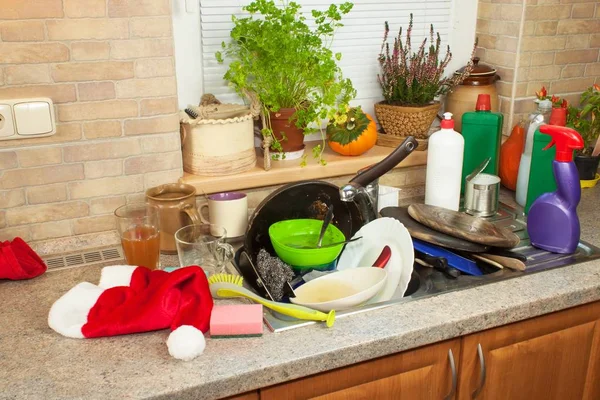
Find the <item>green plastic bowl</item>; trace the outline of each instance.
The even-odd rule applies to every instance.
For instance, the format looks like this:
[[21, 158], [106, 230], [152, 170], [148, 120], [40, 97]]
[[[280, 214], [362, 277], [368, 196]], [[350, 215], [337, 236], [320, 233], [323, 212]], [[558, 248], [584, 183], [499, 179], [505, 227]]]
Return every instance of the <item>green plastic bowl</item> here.
[[[293, 246], [316, 246], [323, 221], [314, 219], [293, 219], [278, 222], [273, 224], [269, 227], [269, 235], [275, 251], [281, 260], [297, 268], [311, 268], [318, 265], [329, 264], [337, 258], [342, 250], [343, 244], [327, 247], [308, 249], [302, 249]], [[346, 239], [344, 235], [335, 225], [330, 224], [327, 229], [324, 235], [322, 246], [333, 243], [342, 242]]]

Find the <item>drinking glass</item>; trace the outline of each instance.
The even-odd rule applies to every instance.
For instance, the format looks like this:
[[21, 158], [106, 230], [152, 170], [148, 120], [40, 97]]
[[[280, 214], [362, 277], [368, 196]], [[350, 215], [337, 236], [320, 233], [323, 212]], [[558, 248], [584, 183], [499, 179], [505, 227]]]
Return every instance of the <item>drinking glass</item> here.
[[212, 224], [206, 224], [204, 225], [191, 225], [181, 228], [175, 233], [175, 237], [178, 255], [181, 267], [196, 265], [201, 267], [207, 276], [224, 272], [226, 265], [233, 258], [234, 250], [232, 246], [226, 242], [226, 232], [225, 228]]
[[117, 221], [117, 226], [125, 256], [128, 265], [140, 266], [144, 266], [150, 269], [155, 269], [159, 267], [160, 245], [159, 215], [157, 206], [145, 203], [135, 203], [122, 206], [115, 210], [115, 214]]

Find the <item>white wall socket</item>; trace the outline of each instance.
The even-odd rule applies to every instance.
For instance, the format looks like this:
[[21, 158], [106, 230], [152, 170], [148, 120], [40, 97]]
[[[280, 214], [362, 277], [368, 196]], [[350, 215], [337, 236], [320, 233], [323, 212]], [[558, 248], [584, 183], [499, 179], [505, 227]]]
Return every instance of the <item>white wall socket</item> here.
[[25, 99], [8, 99], [4, 100], [0, 99], [0, 140], [11, 140], [35, 137], [42, 137], [54, 135], [56, 130], [53, 101], [49, 98], [29, 98]]

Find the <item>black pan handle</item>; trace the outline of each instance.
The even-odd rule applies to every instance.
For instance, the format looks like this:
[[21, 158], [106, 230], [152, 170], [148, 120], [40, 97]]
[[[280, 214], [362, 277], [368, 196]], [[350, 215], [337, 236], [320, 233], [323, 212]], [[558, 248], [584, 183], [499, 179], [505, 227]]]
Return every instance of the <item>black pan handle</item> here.
[[380, 162], [373, 165], [364, 170], [353, 178], [349, 183], [355, 183], [360, 186], [365, 187], [383, 175], [391, 170], [417, 148], [418, 144], [417, 140], [412, 136], [408, 136], [396, 149]]
[[421, 260], [430, 265], [435, 269], [443, 273], [450, 279], [456, 279], [460, 275], [460, 271], [453, 267], [449, 266], [446, 258], [437, 256], [431, 256], [415, 249], [415, 257]]

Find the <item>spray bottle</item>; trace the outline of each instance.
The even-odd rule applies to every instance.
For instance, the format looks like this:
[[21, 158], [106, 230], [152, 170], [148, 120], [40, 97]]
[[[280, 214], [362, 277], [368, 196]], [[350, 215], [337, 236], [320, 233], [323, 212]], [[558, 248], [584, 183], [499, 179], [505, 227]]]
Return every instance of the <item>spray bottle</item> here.
[[553, 170], [558, 189], [554, 192], [543, 194], [534, 202], [529, 211], [527, 227], [532, 246], [555, 253], [570, 254], [576, 251], [580, 236], [580, 225], [576, 210], [581, 197], [581, 190], [578, 172], [573, 160], [573, 150], [580, 149], [584, 146], [582, 138], [575, 130], [566, 127], [550, 125], [539, 126], [540, 133], [551, 135], [552, 139], [546, 150], [556, 144], [556, 157], [553, 163]]

